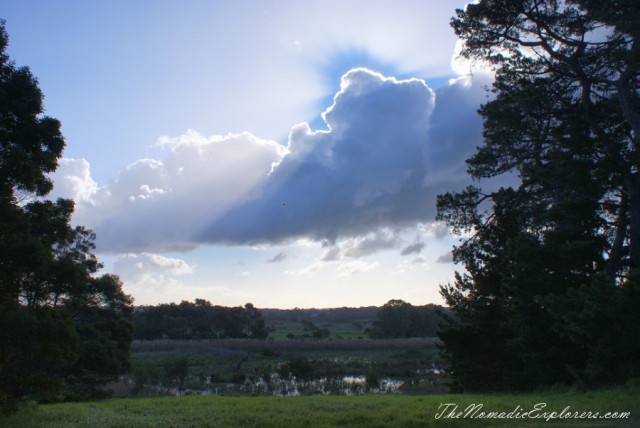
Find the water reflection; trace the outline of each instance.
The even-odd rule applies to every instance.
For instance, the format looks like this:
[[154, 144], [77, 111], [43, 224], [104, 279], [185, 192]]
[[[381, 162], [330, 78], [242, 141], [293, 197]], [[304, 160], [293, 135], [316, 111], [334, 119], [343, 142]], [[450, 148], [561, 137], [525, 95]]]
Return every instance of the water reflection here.
[[339, 378], [323, 378], [306, 381], [301, 379], [291, 378], [283, 379], [276, 373], [272, 373], [268, 382], [262, 378], [258, 378], [253, 381], [247, 379], [244, 384], [237, 385], [233, 383], [219, 384], [203, 390], [191, 390], [186, 393], [195, 394], [221, 395], [230, 394], [238, 394], [245, 395], [258, 394], [282, 396], [315, 395], [363, 395], [368, 393], [383, 394], [389, 394], [400, 393], [399, 389], [404, 383], [403, 381], [386, 378], [381, 379], [376, 385], [367, 385], [365, 376], [346, 376]]

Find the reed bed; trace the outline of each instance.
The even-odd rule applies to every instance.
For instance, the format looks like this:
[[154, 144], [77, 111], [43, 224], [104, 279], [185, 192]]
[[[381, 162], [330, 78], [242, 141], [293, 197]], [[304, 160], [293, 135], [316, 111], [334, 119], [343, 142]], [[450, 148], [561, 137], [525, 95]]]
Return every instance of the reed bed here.
[[132, 352], [171, 352], [216, 354], [227, 351], [259, 352], [266, 349], [282, 352], [298, 352], [323, 350], [328, 351], [388, 350], [400, 349], [405, 350], [418, 350], [435, 349], [437, 338], [404, 338], [402, 339], [310, 339], [309, 340], [299, 339], [262, 340], [252, 339], [218, 339], [196, 340], [172, 340], [136, 341], [132, 343]]

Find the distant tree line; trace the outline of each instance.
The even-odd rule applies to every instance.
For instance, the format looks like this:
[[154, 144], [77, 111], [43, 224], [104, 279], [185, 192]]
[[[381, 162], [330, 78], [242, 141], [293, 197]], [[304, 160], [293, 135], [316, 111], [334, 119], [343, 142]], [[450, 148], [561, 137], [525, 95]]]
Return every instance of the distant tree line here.
[[301, 322], [306, 319], [312, 319], [315, 323], [320, 325], [327, 324], [349, 324], [356, 322], [363, 324], [367, 324], [374, 319], [379, 308], [374, 306], [362, 307], [357, 308], [349, 307], [319, 309], [315, 308], [307, 309], [293, 308], [295, 309], [261, 309], [265, 322], [269, 325], [282, 322], [287, 323]]
[[377, 311], [376, 318], [371, 326], [364, 331], [371, 339], [384, 338], [435, 337], [438, 327], [438, 323], [440, 319], [437, 311], [442, 308], [437, 305], [414, 306], [409, 303], [402, 300], [390, 300]]
[[262, 317], [261, 312], [248, 302], [244, 307], [229, 307], [214, 305], [203, 299], [197, 299], [192, 303], [185, 300], [180, 303], [160, 304], [156, 306], [138, 306], [129, 318], [135, 327], [134, 338], [138, 340], [146, 340], [167, 339], [174, 340], [197, 339], [236, 338], [248, 338], [263, 339], [267, 337], [269, 332]]

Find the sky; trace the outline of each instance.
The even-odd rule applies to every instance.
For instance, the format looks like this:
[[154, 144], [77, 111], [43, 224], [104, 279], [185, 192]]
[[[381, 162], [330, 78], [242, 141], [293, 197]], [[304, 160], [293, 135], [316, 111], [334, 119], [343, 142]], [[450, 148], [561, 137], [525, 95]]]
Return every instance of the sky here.
[[471, 185], [464, 162], [482, 142], [478, 108], [487, 98], [491, 75], [458, 59], [459, 43], [448, 23], [464, 0], [336, 1], [112, 1], [106, 2], [9, 0], [1, 11], [10, 38], [7, 53], [18, 66], [28, 65], [45, 95], [46, 114], [61, 121], [66, 145], [49, 198], [74, 198], [77, 207], [72, 221], [96, 232], [96, 254], [105, 265], [101, 273], [118, 274], [138, 306], [204, 298], [215, 304], [234, 306], [250, 302], [261, 308], [309, 308], [379, 306], [391, 299], [402, 299], [415, 305], [442, 303], [438, 286], [453, 281], [454, 271], [463, 269], [451, 262], [451, 250], [461, 237], [451, 236], [445, 224], [435, 222], [437, 195]]

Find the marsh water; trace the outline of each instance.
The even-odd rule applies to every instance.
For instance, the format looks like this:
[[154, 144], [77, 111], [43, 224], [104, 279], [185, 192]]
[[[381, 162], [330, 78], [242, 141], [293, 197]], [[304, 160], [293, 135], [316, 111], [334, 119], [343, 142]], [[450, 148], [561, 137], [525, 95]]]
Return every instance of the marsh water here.
[[381, 379], [376, 385], [368, 385], [365, 376], [346, 376], [338, 378], [324, 378], [307, 381], [294, 378], [286, 379], [281, 379], [277, 373], [273, 373], [268, 382], [264, 378], [260, 377], [252, 381], [248, 379], [243, 384], [227, 383], [211, 383], [209, 379], [205, 382], [211, 386], [203, 390], [189, 389], [181, 392], [172, 388], [170, 392], [175, 395], [194, 394], [219, 395], [233, 394], [248, 395], [254, 394], [284, 396], [311, 395], [363, 395], [368, 393], [383, 394], [390, 394], [397, 393], [405, 381], [386, 378]]

